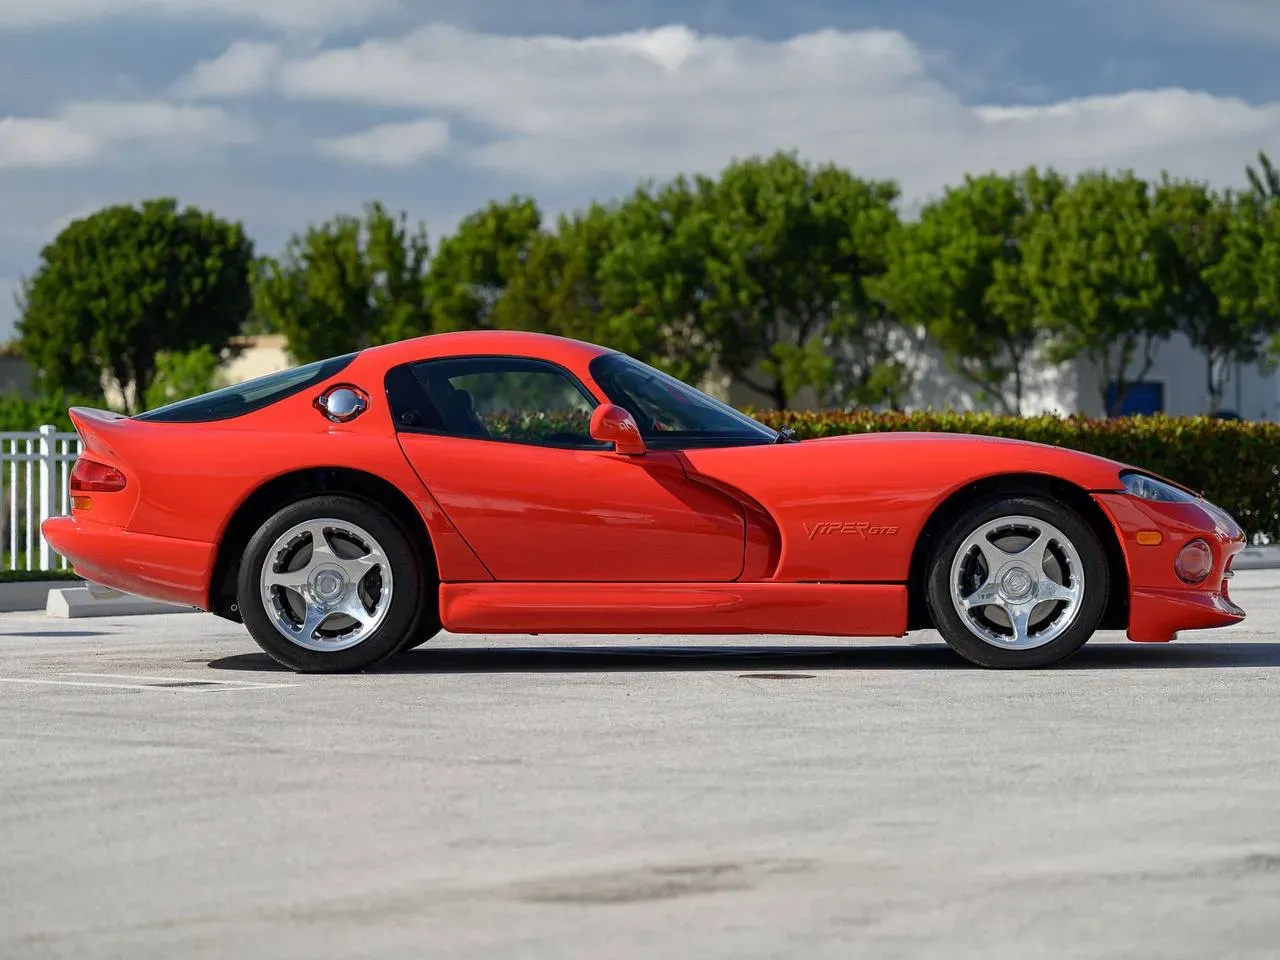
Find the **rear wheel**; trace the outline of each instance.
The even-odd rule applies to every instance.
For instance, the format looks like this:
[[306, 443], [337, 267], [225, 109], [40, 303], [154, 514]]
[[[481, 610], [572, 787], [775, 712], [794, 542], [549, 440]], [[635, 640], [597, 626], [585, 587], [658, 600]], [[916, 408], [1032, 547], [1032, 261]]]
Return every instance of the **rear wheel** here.
[[365, 669], [425, 638], [419, 631], [436, 616], [437, 597], [431, 589], [424, 559], [396, 520], [371, 503], [351, 497], [321, 494], [280, 509], [250, 540], [243, 555], [238, 582], [238, 600], [246, 626], [260, 647], [279, 663], [299, 672], [351, 672]]
[[1016, 497], [984, 502], [965, 511], [940, 538], [928, 575], [927, 600], [935, 625], [948, 645], [975, 665], [998, 668], [1039, 668], [1064, 660], [1082, 647], [1096, 630], [1105, 611], [1109, 589], [1109, 572], [1105, 553], [1091, 527], [1073, 511], [1058, 502], [1038, 497]]

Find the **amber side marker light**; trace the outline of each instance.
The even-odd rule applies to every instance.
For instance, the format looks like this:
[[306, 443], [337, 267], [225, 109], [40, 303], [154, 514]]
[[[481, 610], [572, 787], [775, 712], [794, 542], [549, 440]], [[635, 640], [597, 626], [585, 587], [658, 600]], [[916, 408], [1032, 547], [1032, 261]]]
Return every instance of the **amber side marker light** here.
[[72, 495], [88, 493], [104, 493], [117, 492], [124, 489], [127, 481], [122, 472], [115, 468], [90, 459], [80, 458], [75, 463], [69, 481], [69, 490]]
[[1159, 531], [1149, 530], [1137, 531], [1136, 540], [1138, 544], [1146, 546], [1156, 546], [1161, 544], [1163, 540], [1163, 536]]
[[70, 499], [72, 509], [83, 511], [91, 510], [92, 505], [92, 500], [90, 497], [78, 496], [73, 496]]

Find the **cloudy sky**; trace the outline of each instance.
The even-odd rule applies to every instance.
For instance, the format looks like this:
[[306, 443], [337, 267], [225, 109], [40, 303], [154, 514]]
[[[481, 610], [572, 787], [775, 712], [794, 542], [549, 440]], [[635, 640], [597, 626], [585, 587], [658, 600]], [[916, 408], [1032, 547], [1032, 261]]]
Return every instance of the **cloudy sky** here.
[[424, 221], [436, 237], [489, 198], [531, 193], [552, 213], [625, 192], [640, 178], [717, 169], [733, 157], [790, 148], [815, 161], [835, 160], [862, 174], [898, 178], [910, 198], [926, 198], [966, 172], [1051, 164], [1068, 171], [1107, 165], [1236, 183], [1259, 147], [1280, 155], [1280, 4], [1273, 0], [835, 0], [0, 0], [0, 341], [12, 330], [11, 289], [62, 225], [103, 205], [168, 194], [243, 221], [263, 253], [272, 253], [298, 228], [377, 198]]

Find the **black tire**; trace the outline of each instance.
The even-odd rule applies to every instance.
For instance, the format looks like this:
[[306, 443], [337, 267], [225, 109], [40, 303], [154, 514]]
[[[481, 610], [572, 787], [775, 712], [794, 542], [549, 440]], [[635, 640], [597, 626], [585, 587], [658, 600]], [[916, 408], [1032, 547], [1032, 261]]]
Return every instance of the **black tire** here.
[[[392, 516], [368, 501], [343, 495], [318, 495], [305, 498], [279, 510], [252, 536], [243, 553], [238, 579], [238, 603], [247, 629], [261, 648], [276, 661], [299, 673], [337, 673], [362, 671], [405, 649], [405, 644], [424, 639], [420, 629], [438, 617], [438, 593], [434, 588], [434, 577], [411, 538]], [[394, 585], [384, 619], [365, 637], [347, 649], [316, 651], [291, 640], [278, 631], [264, 605], [260, 588], [261, 572], [274, 543], [295, 525], [323, 517], [358, 525], [378, 542], [391, 569]]]
[[428, 584], [428, 589], [434, 601], [424, 601], [420, 606], [420, 618], [412, 629], [397, 653], [405, 653], [420, 647], [436, 637], [443, 627], [440, 617], [438, 592], [440, 583], [432, 577]]
[[[1074, 511], [1061, 503], [1036, 495], [1024, 495], [987, 500], [970, 507], [957, 517], [940, 537], [928, 568], [926, 587], [927, 604], [934, 624], [946, 643], [969, 662], [985, 668], [1024, 669], [1044, 667], [1061, 662], [1077, 652], [1097, 630], [1107, 607], [1111, 579], [1106, 554], [1091, 526]], [[1074, 618], [1061, 634], [1041, 646], [1024, 649], [1004, 648], [977, 635], [960, 615], [952, 598], [951, 573], [956, 554], [970, 535], [992, 520], [1020, 516], [1041, 520], [1056, 527], [1070, 541], [1080, 559], [1084, 589]]]

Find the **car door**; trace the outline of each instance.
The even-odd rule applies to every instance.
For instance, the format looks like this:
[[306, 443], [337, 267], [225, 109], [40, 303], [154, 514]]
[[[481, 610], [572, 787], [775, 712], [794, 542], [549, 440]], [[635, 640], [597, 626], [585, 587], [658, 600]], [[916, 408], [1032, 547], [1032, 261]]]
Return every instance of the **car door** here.
[[640, 457], [623, 456], [589, 438], [588, 426], [596, 401], [571, 373], [549, 362], [519, 357], [463, 357], [420, 361], [389, 372], [388, 389], [401, 447], [413, 468], [495, 579], [503, 581], [692, 582], [733, 581], [743, 568], [745, 521], [741, 504], [689, 479], [675, 453], [655, 451]]

